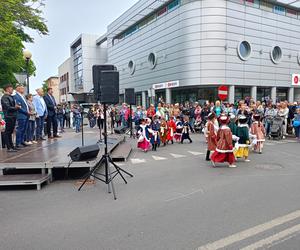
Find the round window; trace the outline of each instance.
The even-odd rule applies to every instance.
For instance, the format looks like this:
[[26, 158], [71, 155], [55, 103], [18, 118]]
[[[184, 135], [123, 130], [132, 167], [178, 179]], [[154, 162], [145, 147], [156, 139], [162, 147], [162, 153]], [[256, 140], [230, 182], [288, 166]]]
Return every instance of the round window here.
[[152, 52], [152, 53], [149, 54], [148, 58], [148, 62], [151, 69], [154, 69], [156, 67], [157, 63], [157, 58], [156, 54]]
[[248, 60], [251, 55], [252, 50], [251, 45], [250, 43], [246, 41], [243, 41], [239, 43], [238, 48], [238, 56], [239, 56], [241, 60]]
[[133, 75], [135, 73], [135, 69], [136, 67], [135, 62], [131, 60], [130, 62], [129, 60], [128, 66], [130, 74]]
[[281, 61], [282, 57], [282, 51], [280, 47], [278, 46], [276, 46], [272, 48], [271, 53], [271, 59], [273, 62], [273, 63], [277, 64]]

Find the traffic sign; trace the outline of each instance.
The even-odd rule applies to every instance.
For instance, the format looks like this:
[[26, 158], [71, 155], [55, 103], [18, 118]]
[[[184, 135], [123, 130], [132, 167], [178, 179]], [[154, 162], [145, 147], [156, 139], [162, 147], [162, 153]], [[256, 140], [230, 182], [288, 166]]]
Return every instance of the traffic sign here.
[[225, 101], [228, 97], [228, 86], [223, 85], [219, 87], [218, 90], [218, 96], [220, 100]]
[[293, 74], [292, 77], [292, 85], [295, 86], [300, 86], [300, 74]]

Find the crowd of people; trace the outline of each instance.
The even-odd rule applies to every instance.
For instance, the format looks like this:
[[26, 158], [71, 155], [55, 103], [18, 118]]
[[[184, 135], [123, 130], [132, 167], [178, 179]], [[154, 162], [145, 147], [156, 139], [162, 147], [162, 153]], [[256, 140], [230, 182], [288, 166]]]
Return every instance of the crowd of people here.
[[[0, 116], [2, 144], [2, 148], [6, 147], [8, 152], [17, 152], [23, 148], [40, 142], [46, 140], [44, 135], [48, 136], [48, 139], [58, 138], [62, 137], [58, 133], [58, 122], [60, 115], [60, 105], [57, 105], [55, 98], [53, 96], [53, 92], [52, 88], [48, 88], [47, 93], [44, 95], [42, 88], [37, 89], [35, 97], [31, 94], [24, 95], [25, 89], [23, 85], [16, 85], [15, 91], [12, 85], [9, 84], [4, 87], [4, 94], [1, 99], [1, 104], [3, 115], [5, 117]], [[15, 138], [13, 141], [13, 135], [15, 131]], [[46, 130], [44, 124], [46, 120]]]
[[[148, 110], [138, 107], [132, 114], [132, 118], [136, 124], [138, 140], [138, 148], [146, 152], [150, 149], [156, 151], [161, 145], [165, 146], [169, 143], [174, 143], [174, 140], [182, 144], [186, 139], [191, 143], [193, 142], [188, 133], [196, 131], [198, 126], [202, 124], [200, 129], [205, 135], [207, 143], [207, 148], [206, 161], [212, 161], [213, 166], [219, 162], [228, 162], [230, 167], [235, 167], [234, 162], [239, 158], [243, 158], [247, 163], [250, 149], [260, 154], [262, 153], [263, 145], [266, 138], [271, 138], [274, 134], [275, 129], [271, 129], [275, 123], [275, 119], [281, 120], [280, 127], [276, 127], [278, 133], [279, 139], [285, 139], [289, 132], [295, 135], [298, 141], [300, 141], [300, 107], [299, 103], [278, 102], [275, 106], [272, 101], [266, 102], [254, 101], [246, 99], [235, 104], [223, 103], [219, 101], [212, 103], [207, 102], [203, 106], [198, 103], [181, 105], [177, 104], [174, 105], [158, 104], [157, 109], [152, 104]], [[127, 108], [124, 103], [123, 107]]]
[[[234, 151], [234, 157], [225, 158], [234, 167], [232, 159], [243, 158], [248, 161], [249, 147], [262, 153], [263, 141], [267, 138], [272, 137], [272, 129], [276, 119], [281, 121], [279, 129], [280, 139], [284, 139], [289, 133], [294, 135], [300, 141], [300, 107], [299, 103], [278, 102], [274, 105], [272, 101], [259, 102], [247, 98], [234, 104], [219, 101], [200, 103], [196, 102], [192, 103], [188, 102], [181, 104], [167, 104], [160, 102], [156, 106], [152, 104], [147, 108], [138, 106], [131, 109], [125, 102], [121, 105], [108, 106], [106, 112], [108, 132], [113, 133], [115, 128], [121, 126], [127, 128], [133, 123], [133, 129], [138, 141], [138, 147], [146, 152], [151, 149], [155, 151], [161, 146], [176, 142], [182, 143], [186, 140], [193, 143], [189, 133], [200, 132], [205, 134], [208, 146], [206, 159], [217, 163], [223, 157], [221, 152]], [[36, 89], [37, 94], [24, 96], [24, 88], [21, 84], [16, 87], [15, 92], [12, 85], [7, 85], [4, 89], [5, 93], [1, 99], [1, 103], [4, 114], [4, 119], [0, 117], [0, 127], [2, 131], [3, 145], [7, 147], [8, 152], [17, 152], [21, 148], [45, 140], [44, 134], [50, 139], [59, 138], [65, 127], [73, 127], [76, 133], [80, 132], [82, 124], [83, 109], [77, 104], [71, 106], [57, 104], [50, 87], [45, 95], [42, 89]], [[98, 127], [100, 129], [104, 129], [104, 105], [94, 104], [87, 113], [90, 128]], [[231, 135], [231, 145], [225, 146], [224, 142], [225, 138], [229, 139]], [[15, 140], [13, 143], [12, 134], [16, 132]], [[44, 130], [45, 120], [46, 125]]]

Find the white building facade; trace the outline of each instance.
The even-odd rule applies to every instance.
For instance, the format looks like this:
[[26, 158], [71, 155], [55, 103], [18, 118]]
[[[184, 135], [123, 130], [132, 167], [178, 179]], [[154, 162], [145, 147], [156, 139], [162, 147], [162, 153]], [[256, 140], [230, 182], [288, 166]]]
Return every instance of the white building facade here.
[[258, 100], [269, 98], [273, 100], [299, 100], [300, 88], [292, 86], [292, 74], [300, 73], [300, 9], [292, 5], [288, 6], [275, 1], [243, 0], [181, 0], [163, 1], [141, 0], [108, 26], [107, 36], [108, 44], [108, 63], [116, 65], [120, 73], [120, 93], [124, 93], [124, 88], [135, 88], [137, 95], [137, 99], [145, 103], [149, 95], [155, 90], [157, 97], [161, 97], [168, 103], [202, 100], [217, 100], [217, 88], [222, 85], [227, 85], [229, 89], [229, 101], [233, 102], [248, 96]]

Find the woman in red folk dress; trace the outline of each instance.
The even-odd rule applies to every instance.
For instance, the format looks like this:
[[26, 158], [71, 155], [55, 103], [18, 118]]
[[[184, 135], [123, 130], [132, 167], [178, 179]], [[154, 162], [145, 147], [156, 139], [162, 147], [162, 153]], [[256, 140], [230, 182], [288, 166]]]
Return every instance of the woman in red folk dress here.
[[222, 163], [227, 162], [229, 163], [229, 167], [233, 168], [237, 167], [234, 165], [235, 159], [233, 152], [232, 133], [230, 129], [227, 125], [229, 120], [227, 116], [223, 115], [219, 119], [221, 126], [218, 131], [217, 136], [217, 144], [216, 151], [212, 154], [211, 159], [213, 165], [215, 168], [215, 163]]
[[167, 143], [171, 141], [172, 144], [175, 142], [173, 141], [176, 130], [176, 125], [174, 119], [174, 117], [170, 117], [168, 122], [167, 123], [168, 130], [167, 135]]
[[210, 161], [210, 155], [211, 151], [212, 153], [216, 150], [217, 142], [217, 132], [214, 124], [215, 122], [216, 117], [215, 113], [210, 113], [207, 118], [208, 118], [207, 127], [207, 132], [206, 132], [208, 136], [207, 138], [208, 144], [206, 156], [206, 161]]
[[254, 122], [252, 123], [250, 133], [255, 136], [255, 138], [253, 142], [254, 145], [254, 149], [260, 154], [262, 153], [263, 145], [263, 144], [265, 140], [265, 136], [266, 132], [264, 126], [261, 122], [261, 117], [259, 114], [255, 114], [253, 117]]

